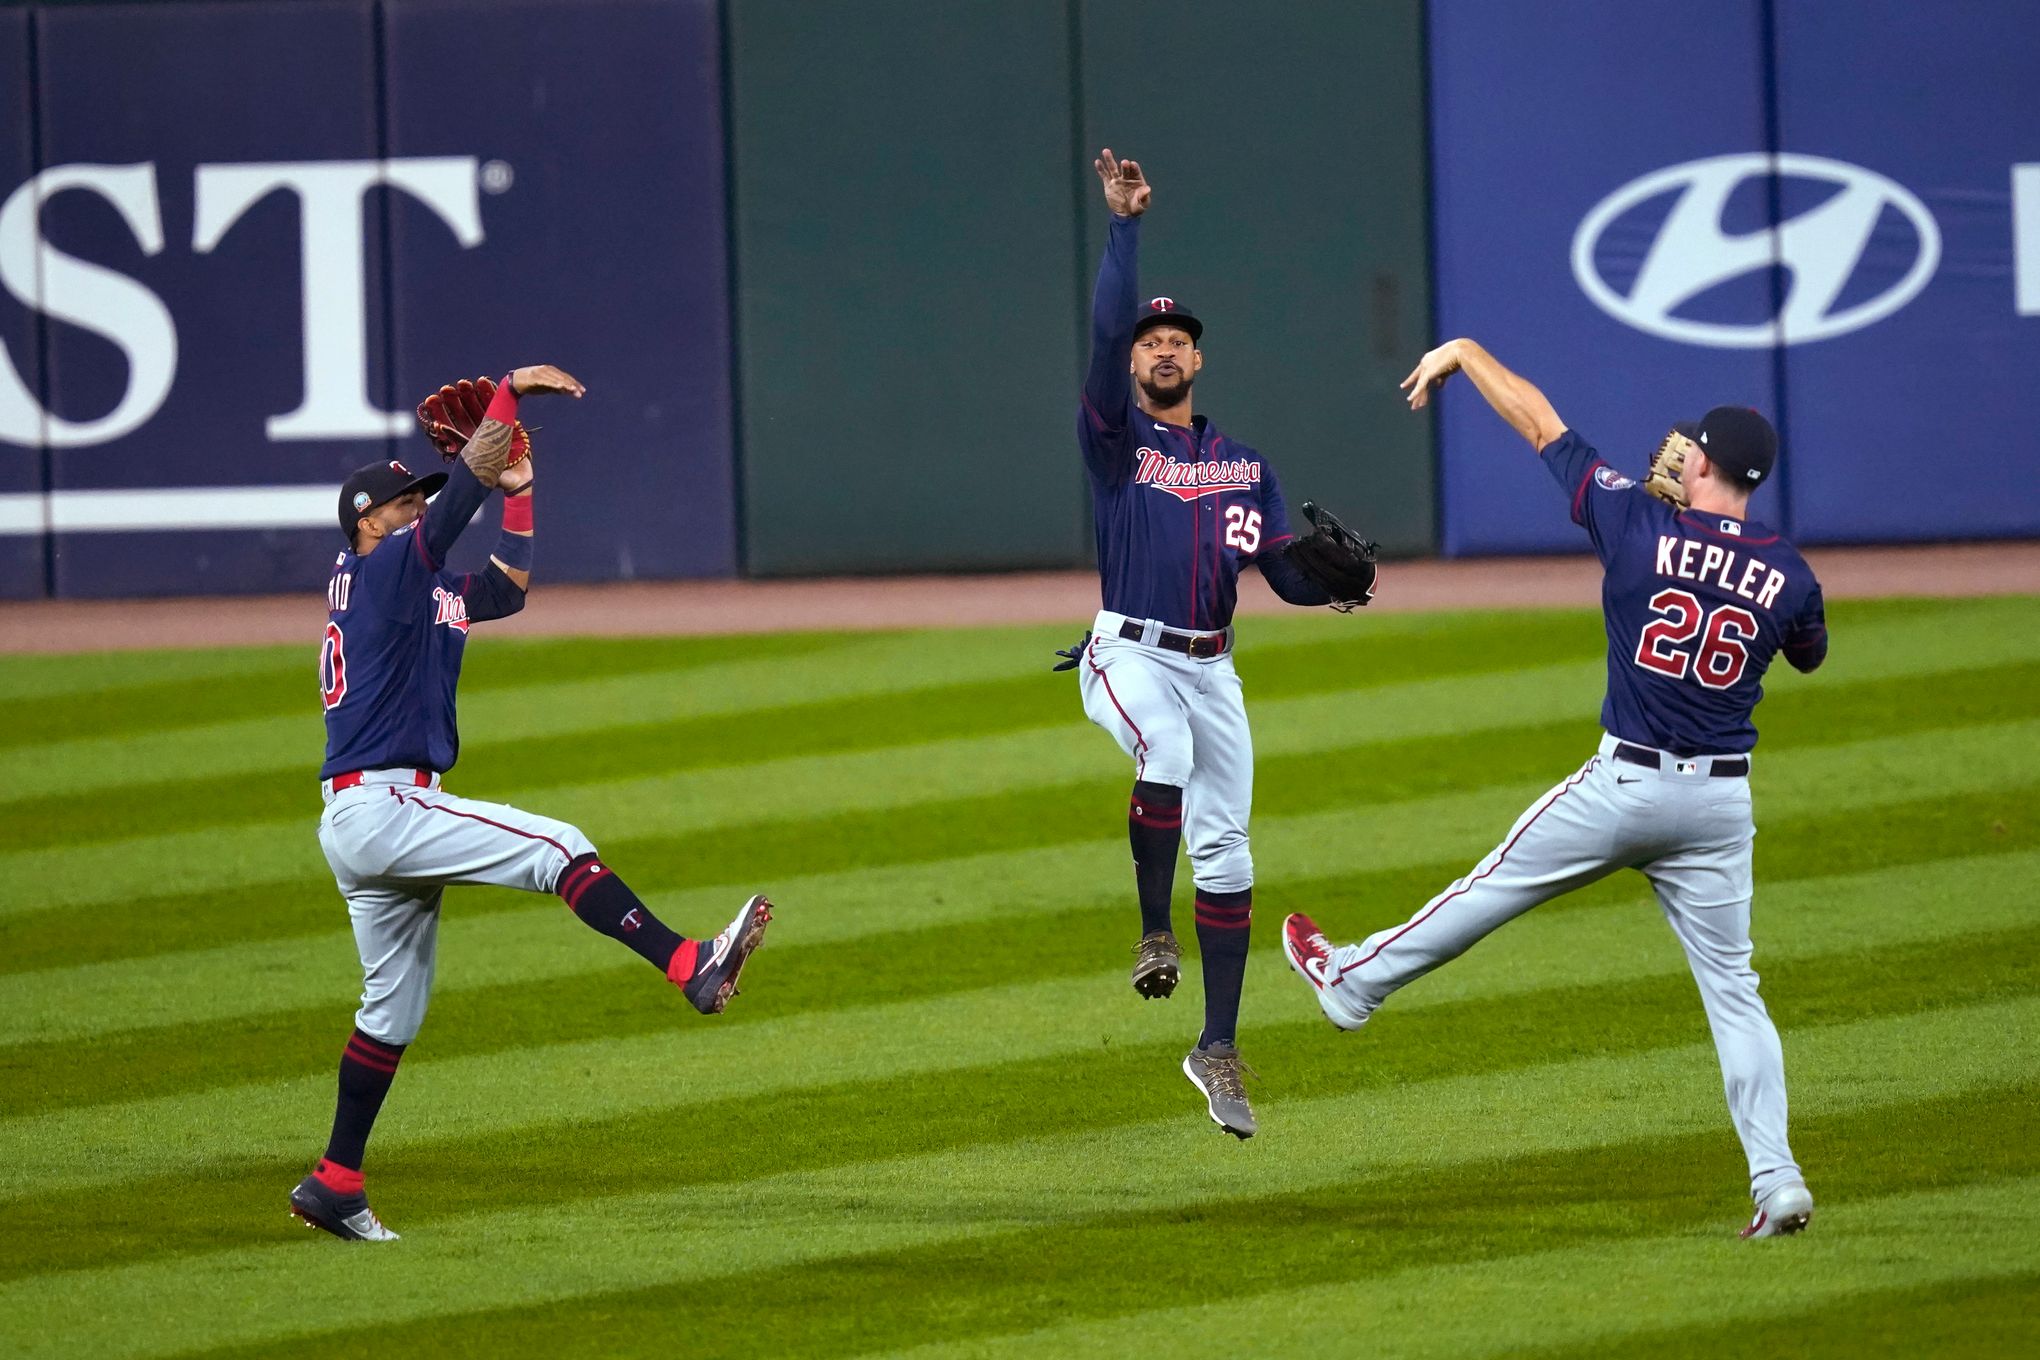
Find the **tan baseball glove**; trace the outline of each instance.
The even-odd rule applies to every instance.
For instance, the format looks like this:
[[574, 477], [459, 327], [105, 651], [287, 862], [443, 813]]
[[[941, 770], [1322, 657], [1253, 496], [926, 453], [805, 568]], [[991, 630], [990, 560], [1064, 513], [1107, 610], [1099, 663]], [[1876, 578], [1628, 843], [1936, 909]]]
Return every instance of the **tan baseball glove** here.
[[1678, 510], [1688, 508], [1686, 490], [1680, 479], [1685, 460], [1694, 446], [1687, 436], [1676, 430], [1669, 432], [1651, 459], [1642, 485], [1648, 492]]

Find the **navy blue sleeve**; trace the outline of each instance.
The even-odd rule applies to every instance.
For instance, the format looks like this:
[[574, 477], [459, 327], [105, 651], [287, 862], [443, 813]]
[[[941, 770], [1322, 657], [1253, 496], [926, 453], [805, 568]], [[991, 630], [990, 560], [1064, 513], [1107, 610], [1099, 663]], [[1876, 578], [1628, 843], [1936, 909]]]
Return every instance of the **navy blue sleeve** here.
[[1112, 216], [1094, 290], [1090, 362], [1083, 389], [1080, 435], [1087, 464], [1098, 476], [1116, 477], [1123, 469], [1129, 443], [1127, 413], [1131, 398], [1130, 354], [1138, 303], [1138, 218]]
[[1788, 662], [1800, 672], [1812, 672], [1824, 662], [1828, 649], [1822, 589], [1816, 581], [1786, 635], [1782, 650]]
[[1609, 466], [1592, 446], [1570, 429], [1539, 452], [1539, 456], [1570, 500], [1571, 519], [1586, 529], [1600, 559], [1606, 564], [1639, 508], [1639, 502], [1650, 497], [1636, 482]]
[[441, 574], [450, 590], [464, 598], [467, 618], [471, 622], [482, 622], [510, 616], [520, 611], [526, 603], [527, 592], [515, 585], [503, 571], [492, 562], [481, 573]]
[[429, 571], [437, 571], [444, 564], [447, 554], [487, 497], [488, 489], [481, 484], [464, 462], [456, 460], [450, 469], [448, 482], [428, 505], [417, 535], [418, 548]]
[[1289, 559], [1287, 550], [1295, 537], [1288, 520], [1285, 501], [1273, 468], [1264, 461], [1260, 486], [1261, 515], [1260, 540], [1252, 559], [1278, 597], [1291, 604], [1309, 606], [1331, 604], [1331, 596], [1323, 587], [1302, 573]]

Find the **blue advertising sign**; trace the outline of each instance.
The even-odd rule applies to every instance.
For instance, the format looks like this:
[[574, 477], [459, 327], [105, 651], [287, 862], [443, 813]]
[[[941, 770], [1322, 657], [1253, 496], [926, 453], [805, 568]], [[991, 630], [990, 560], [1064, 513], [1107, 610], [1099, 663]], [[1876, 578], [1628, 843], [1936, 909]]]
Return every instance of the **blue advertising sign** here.
[[[1471, 334], [1548, 391], [1561, 413], [1621, 465], [1634, 468], [1670, 422], [1724, 401], [1754, 405], [1780, 423], [1783, 451], [1777, 488], [1760, 494], [1753, 512], [1806, 542], [1918, 540], [2040, 534], [2040, 461], [2032, 437], [2032, 375], [2040, 369], [2040, 91], [2040, 23], [1986, 0], [1876, 10], [1813, 0], [1642, 7], [1602, 0], [1556, 7], [1456, 1], [1432, 5], [1438, 313], [1441, 335]], [[1457, 554], [1580, 546], [1513, 438], [1466, 389], [1448, 393], [1441, 442], [1445, 546]]]
[[70, 296], [71, 324], [49, 328], [50, 430], [56, 592], [67, 596], [283, 590], [318, 585], [330, 564], [334, 490], [349, 467], [388, 456], [395, 419], [377, 405], [387, 388], [382, 235], [369, 227], [366, 194], [378, 171], [371, 7], [363, 0], [316, 0], [294, 5], [80, 7], [42, 11], [38, 92], [42, 125], [46, 310], [56, 313]]
[[[33, 202], [0, 196], [0, 600], [34, 598], [46, 594], [44, 464], [41, 433], [43, 381], [37, 312], [23, 302], [37, 298], [41, 281], [33, 251], [20, 249], [18, 231], [9, 231]], [[32, 179], [32, 166], [28, 14], [17, 10], [0, 10], [0, 195]]]
[[1788, 416], [1782, 438], [1798, 470], [1791, 487], [1794, 532], [1813, 542], [2018, 536], [2040, 533], [2040, 439], [2034, 432], [2040, 365], [2040, 37], [2040, 10], [1995, 0], [1938, 0], [1934, 5], [1861, 7], [1824, 0], [1777, 0], [1778, 123], [1784, 149], [1828, 158], [1826, 197], [1785, 222], [1780, 237], [1807, 332], [1784, 351]]
[[[1621, 470], [1637, 472], [1672, 424], [1731, 401], [1777, 414], [1773, 363], [1766, 348], [1695, 343], [1686, 327], [1761, 322], [1770, 297], [1770, 241], [1761, 182], [1747, 161], [1729, 165], [1714, 158], [1765, 150], [1760, 0], [1726, 0], [1705, 6], [1638, 6], [1627, 0], [1585, 0], [1556, 7], [1499, 0], [1451, 0], [1431, 4], [1436, 321], [1440, 337], [1471, 336], [1548, 393], [1559, 413]], [[1442, 543], [1450, 555], [1586, 549], [1544, 467], [1463, 380], [1446, 387], [1439, 424]], [[1703, 286], [1682, 250], [1659, 247], [1665, 236], [1731, 241], [1746, 264], [1732, 276]], [[1766, 489], [1753, 513], [1776, 518], [1778, 491]]]
[[[423, 193], [391, 197], [397, 394], [410, 402], [450, 377], [530, 362], [556, 362], [589, 385], [589, 397], [571, 407], [549, 400], [528, 408], [542, 479], [540, 577], [576, 579], [734, 575], [736, 563], [719, 24], [714, 0], [603, 0], [563, 7], [554, 0], [464, 0], [388, 7], [389, 154], [400, 163], [462, 162], [460, 213], [480, 209], [488, 240], [468, 246], [458, 225]], [[447, 53], [458, 53], [475, 78], [448, 81]], [[469, 550], [485, 554], [488, 537], [471, 532]]]
[[[0, 445], [30, 468], [48, 453], [57, 594], [207, 593], [319, 589], [338, 545], [337, 486], [350, 468], [383, 458], [436, 459], [414, 430], [411, 405], [443, 380], [556, 361], [590, 383], [586, 402], [529, 409], [546, 480], [541, 576], [552, 580], [731, 574], [735, 567], [719, 44], [713, 0], [395, 4], [304, 2], [67, 8], [39, 11], [40, 174], [11, 130], [0, 137], [0, 200], [17, 211], [2, 239], [41, 284], [33, 305], [0, 313], [0, 332], [33, 400], [12, 402], [0, 382]], [[14, 67], [21, 15], [0, 26], [0, 76]], [[30, 534], [6, 533], [0, 551], [42, 555]], [[0, 518], [35, 505], [9, 500], [2, 482]]]

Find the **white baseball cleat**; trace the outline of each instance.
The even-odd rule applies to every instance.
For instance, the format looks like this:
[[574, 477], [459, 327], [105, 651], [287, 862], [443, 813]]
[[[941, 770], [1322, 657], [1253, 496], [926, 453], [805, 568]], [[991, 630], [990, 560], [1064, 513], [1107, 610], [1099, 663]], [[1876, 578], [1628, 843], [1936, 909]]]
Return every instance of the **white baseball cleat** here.
[[1332, 945], [1310, 917], [1300, 913], [1293, 913], [1285, 918], [1283, 934], [1284, 951], [1290, 965], [1311, 987], [1326, 1018], [1338, 1028], [1345, 1031], [1357, 1030], [1367, 1017], [1352, 1018], [1339, 1007], [1331, 992], [1337, 977]]
[[1750, 1224], [1741, 1231], [1740, 1235], [1744, 1240], [1797, 1234], [1808, 1226], [1813, 1210], [1813, 1199], [1805, 1184], [1794, 1182], [1776, 1189], [1759, 1205]]

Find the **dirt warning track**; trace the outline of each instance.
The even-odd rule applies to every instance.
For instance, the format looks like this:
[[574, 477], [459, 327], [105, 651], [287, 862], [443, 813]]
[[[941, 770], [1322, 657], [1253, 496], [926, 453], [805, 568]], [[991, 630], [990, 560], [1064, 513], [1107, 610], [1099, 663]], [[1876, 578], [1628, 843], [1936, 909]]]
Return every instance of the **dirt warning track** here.
[[[1084, 621], [1098, 609], [1097, 576], [1089, 571], [777, 581], [652, 582], [598, 585], [535, 585], [529, 606], [516, 617], [487, 626], [497, 636], [664, 636], [840, 629], [928, 628]], [[71, 652], [315, 642], [326, 611], [323, 594], [108, 601], [52, 601], [0, 604], [0, 653]], [[1825, 548], [1806, 552], [1830, 599], [1900, 596], [1959, 597], [2040, 593], [2040, 541], [1885, 548]], [[1386, 562], [1374, 611], [1597, 606], [1601, 571], [1591, 556]], [[1287, 610], [1253, 571], [1241, 577], [1240, 614], [1253, 615]]]

